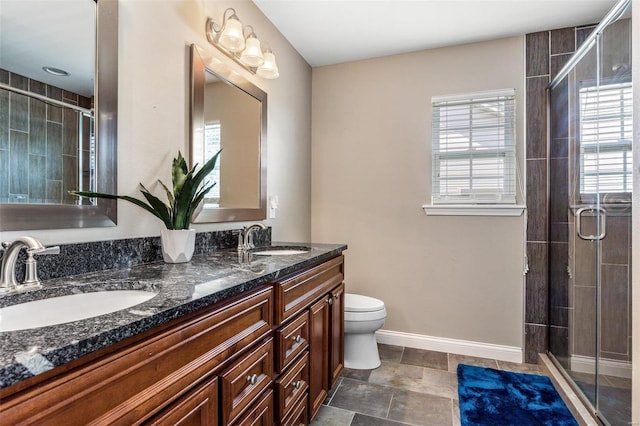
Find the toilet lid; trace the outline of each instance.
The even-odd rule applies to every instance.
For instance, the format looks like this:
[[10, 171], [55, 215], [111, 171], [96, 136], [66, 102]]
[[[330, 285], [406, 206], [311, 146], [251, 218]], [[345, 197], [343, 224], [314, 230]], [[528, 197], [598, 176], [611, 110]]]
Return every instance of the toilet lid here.
[[345, 311], [352, 312], [367, 312], [381, 310], [385, 307], [384, 303], [380, 300], [375, 298], [362, 295], [346, 293], [345, 296]]

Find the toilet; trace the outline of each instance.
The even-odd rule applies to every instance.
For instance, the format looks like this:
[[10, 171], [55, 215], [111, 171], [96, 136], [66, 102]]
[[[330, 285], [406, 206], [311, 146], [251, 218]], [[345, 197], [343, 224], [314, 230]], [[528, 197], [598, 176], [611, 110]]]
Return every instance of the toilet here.
[[362, 295], [345, 293], [344, 330], [344, 367], [352, 369], [374, 369], [381, 365], [376, 339], [375, 332], [383, 326], [386, 316], [385, 306], [383, 302], [375, 298]]

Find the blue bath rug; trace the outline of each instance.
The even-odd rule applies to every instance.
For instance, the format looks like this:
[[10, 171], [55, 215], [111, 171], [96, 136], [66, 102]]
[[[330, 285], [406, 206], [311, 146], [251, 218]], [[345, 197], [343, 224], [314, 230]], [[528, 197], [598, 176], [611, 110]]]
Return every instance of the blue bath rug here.
[[525, 426], [534, 425], [557, 426], [579, 426], [548, 378], [544, 376], [532, 374], [516, 373], [481, 367], [460, 364], [457, 369], [460, 412], [462, 426]]

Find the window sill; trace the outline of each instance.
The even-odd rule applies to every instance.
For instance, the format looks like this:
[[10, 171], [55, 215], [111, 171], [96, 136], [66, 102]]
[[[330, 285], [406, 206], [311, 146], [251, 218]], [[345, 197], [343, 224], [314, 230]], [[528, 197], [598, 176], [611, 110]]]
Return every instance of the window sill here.
[[494, 204], [490, 204], [482, 205], [474, 204], [472, 205], [424, 205], [422, 206], [427, 216], [507, 216], [514, 217], [521, 216], [526, 207], [525, 205], [516, 205], [510, 204], [506, 205]]

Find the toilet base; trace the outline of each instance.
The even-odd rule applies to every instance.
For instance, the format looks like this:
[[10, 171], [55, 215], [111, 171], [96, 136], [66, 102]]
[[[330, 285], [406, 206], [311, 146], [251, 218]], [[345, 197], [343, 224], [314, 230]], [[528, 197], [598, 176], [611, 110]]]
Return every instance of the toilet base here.
[[353, 334], [345, 334], [344, 345], [344, 364], [345, 368], [354, 369], [373, 369], [377, 368], [381, 365], [375, 333]]

